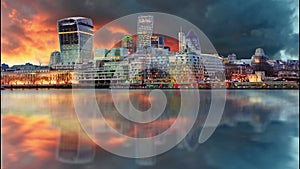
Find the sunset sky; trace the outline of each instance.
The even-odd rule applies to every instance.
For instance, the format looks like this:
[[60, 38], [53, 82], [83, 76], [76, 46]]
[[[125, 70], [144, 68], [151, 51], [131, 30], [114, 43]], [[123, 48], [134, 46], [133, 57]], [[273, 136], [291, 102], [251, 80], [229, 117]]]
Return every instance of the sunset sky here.
[[[127, 1], [107, 0], [42, 0], [1, 0], [1, 63], [6, 63], [11, 66], [14, 64], [23, 64], [27, 62], [44, 65], [48, 64], [51, 52], [59, 48], [56, 24], [58, 19], [73, 16], [84, 16], [92, 19], [95, 26], [95, 31], [105, 24], [113, 20], [126, 15], [141, 12], [164, 12], [179, 16], [191, 22], [201, 29], [211, 41], [219, 53], [225, 56], [233, 52], [237, 54], [240, 58], [250, 58], [254, 52], [255, 48], [260, 47], [264, 48], [266, 53], [273, 58], [278, 59], [295, 58], [299, 58], [299, 2], [296, 0], [252, 0], [248, 1], [236, 0], [217, 0], [213, 1], [207, 0], [193, 0], [189, 1], [181, 0], [167, 0], [163, 1], [157, 0], [131, 0]], [[115, 32], [125, 31], [121, 29], [111, 29]]]

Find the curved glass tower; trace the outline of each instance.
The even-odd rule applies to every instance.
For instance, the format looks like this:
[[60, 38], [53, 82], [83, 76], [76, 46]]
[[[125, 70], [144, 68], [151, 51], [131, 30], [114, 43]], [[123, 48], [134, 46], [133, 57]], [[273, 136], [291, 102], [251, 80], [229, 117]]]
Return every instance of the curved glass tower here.
[[93, 29], [94, 27], [91, 19], [83, 17], [68, 17], [70, 18], [66, 18], [59, 20], [58, 21], [58, 32], [60, 45], [61, 55], [61, 62], [64, 64], [71, 64], [87, 62], [93, 59], [92, 53], [93, 45], [93, 35], [94, 31]]

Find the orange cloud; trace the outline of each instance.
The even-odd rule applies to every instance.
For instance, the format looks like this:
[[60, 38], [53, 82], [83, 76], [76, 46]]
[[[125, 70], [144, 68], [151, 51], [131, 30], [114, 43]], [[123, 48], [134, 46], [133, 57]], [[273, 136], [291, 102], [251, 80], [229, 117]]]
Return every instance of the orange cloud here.
[[[40, 11], [36, 11], [36, 9], [26, 8], [21, 5], [12, 5], [8, 2], [2, 1], [1, 5], [3, 10], [1, 13], [3, 19], [1, 29], [2, 29], [1, 42], [1, 62], [11, 64], [22, 64], [26, 62], [31, 62], [35, 64], [43, 63], [43, 65], [48, 64], [50, 57], [51, 51], [59, 49], [58, 42], [57, 32], [56, 28], [56, 24], [50, 25], [46, 22], [48, 18], [51, 18], [51, 14]], [[29, 15], [30, 11], [33, 13]]]
[[[59, 42], [57, 32], [57, 20], [66, 17], [72, 16], [70, 13], [62, 12], [61, 6], [50, 0], [46, 0], [42, 3], [38, 0], [24, 0], [20, 1], [8, 0], [3, 0], [1, 3], [1, 53], [1, 62], [9, 64], [10, 66], [16, 64], [23, 64], [27, 62], [30, 62], [34, 64], [40, 64], [47, 65], [50, 59], [50, 54], [55, 50], [59, 50]], [[101, 44], [96, 38], [95, 43], [95, 48], [100, 47], [109, 48], [116, 47], [120, 47], [121, 35], [128, 33], [128, 30], [118, 25], [114, 25], [106, 28], [105, 40], [100, 40]], [[174, 51], [178, 49], [177, 44], [172, 40], [165, 38], [165, 44], [171, 47], [171, 50]], [[108, 20], [104, 18], [101, 22], [94, 23], [96, 32]], [[104, 38], [102, 37], [98, 39]]]

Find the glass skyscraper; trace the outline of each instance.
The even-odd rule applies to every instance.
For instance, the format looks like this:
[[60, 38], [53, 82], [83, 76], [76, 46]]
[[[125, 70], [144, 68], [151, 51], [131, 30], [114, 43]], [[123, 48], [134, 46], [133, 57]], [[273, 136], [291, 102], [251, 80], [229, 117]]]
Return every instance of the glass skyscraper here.
[[151, 47], [151, 37], [153, 33], [153, 16], [149, 15], [144, 15], [146, 16], [140, 16], [138, 17], [137, 26], [137, 51], [139, 51], [149, 47]]
[[93, 47], [93, 35], [94, 31], [93, 29], [94, 27], [91, 19], [82, 17], [68, 17], [70, 18], [65, 18], [58, 21], [58, 32], [60, 45], [61, 55], [61, 62], [64, 64], [71, 64], [87, 62], [93, 59], [92, 51]]
[[195, 52], [199, 54], [201, 53], [201, 49], [199, 39], [196, 33], [192, 30], [190, 30], [186, 36], [185, 39], [185, 43], [190, 51], [191, 52]]

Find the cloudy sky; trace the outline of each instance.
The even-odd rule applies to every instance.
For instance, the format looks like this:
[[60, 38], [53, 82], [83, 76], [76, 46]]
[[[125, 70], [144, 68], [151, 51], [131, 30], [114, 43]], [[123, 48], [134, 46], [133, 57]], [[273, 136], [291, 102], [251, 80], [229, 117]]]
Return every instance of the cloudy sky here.
[[59, 19], [72, 16], [83, 16], [92, 18], [95, 25], [95, 31], [105, 24], [113, 20], [126, 15], [141, 12], [163, 12], [175, 15], [185, 19], [194, 24], [205, 33], [220, 54], [226, 56], [230, 53], [235, 53], [241, 58], [250, 58], [256, 47], [264, 47], [266, 54], [275, 59], [299, 58], [299, 0], [251, 0], [247, 1], [241, 0], [192, 0], [188, 1], [184, 0], [119, 0], [18, 0], [1, 0], [1, 63], [16, 64], [22, 64], [26, 62], [48, 64], [51, 51], [59, 50], [56, 22]]

